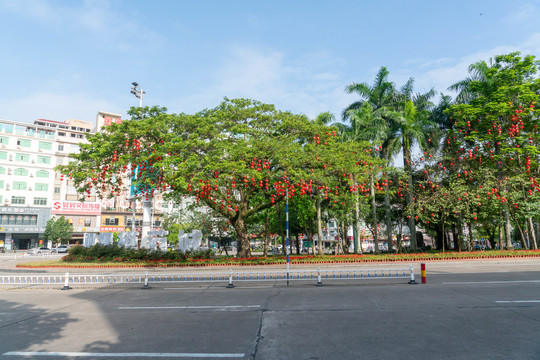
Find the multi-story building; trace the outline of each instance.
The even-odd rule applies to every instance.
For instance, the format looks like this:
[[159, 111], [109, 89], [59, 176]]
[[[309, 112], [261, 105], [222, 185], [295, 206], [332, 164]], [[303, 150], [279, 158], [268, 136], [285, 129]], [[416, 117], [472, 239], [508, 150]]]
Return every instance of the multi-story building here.
[[[72, 153], [77, 153], [81, 143], [86, 142], [86, 134], [96, 132], [113, 123], [122, 123], [121, 115], [100, 111], [97, 115], [95, 128], [90, 122], [72, 119], [62, 122], [43, 119], [38, 119], [32, 124], [4, 120], [0, 120], [0, 246], [9, 249], [27, 249], [41, 245], [52, 245], [43, 243], [43, 234], [48, 220], [52, 217], [64, 216], [73, 224], [74, 230], [71, 244], [83, 244], [84, 233], [117, 232], [135, 230], [141, 234], [143, 213], [142, 202], [140, 197], [133, 212], [133, 201], [129, 200], [129, 187], [120, 196], [110, 199], [98, 199], [94, 192], [80, 201], [81, 195], [76, 192], [73, 182], [66, 175], [61, 182], [61, 174], [54, 170], [55, 166], [67, 164]], [[153, 202], [152, 221], [153, 228], [160, 228], [162, 214], [171, 210], [171, 204], [163, 201], [160, 194], [156, 194]]]
[[74, 241], [81, 240], [84, 232], [98, 232], [102, 205], [93, 197], [82, 203], [78, 201], [78, 196], [70, 181], [60, 181], [60, 174], [54, 171], [54, 166], [67, 163], [70, 153], [79, 152], [79, 144], [85, 140], [85, 134], [92, 131], [91, 123], [73, 119], [62, 122], [40, 119], [31, 124], [4, 120], [0, 120], [0, 245], [9, 249], [26, 249], [43, 244], [43, 234], [48, 220], [53, 216], [65, 215], [74, 226]]

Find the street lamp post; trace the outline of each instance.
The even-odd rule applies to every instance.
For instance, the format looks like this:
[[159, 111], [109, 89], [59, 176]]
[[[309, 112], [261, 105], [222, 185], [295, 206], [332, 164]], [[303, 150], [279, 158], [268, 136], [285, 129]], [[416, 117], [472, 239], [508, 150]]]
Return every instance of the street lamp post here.
[[131, 88], [131, 93], [136, 96], [139, 100], [139, 107], [142, 108], [142, 105], [143, 95], [146, 94], [142, 89], [137, 82], [133, 82], [132, 85], [133, 85]]
[[287, 276], [287, 286], [289, 286], [289, 274], [290, 276], [289, 267], [289, 255], [290, 251], [289, 246], [289, 204], [288, 200], [289, 196], [288, 195], [288, 185], [287, 183], [286, 190], [286, 256]]
[[[148, 247], [148, 233], [150, 232], [151, 228], [152, 205], [153, 199], [152, 195], [148, 195], [146, 199], [141, 201], [143, 201], [143, 219], [141, 233], [141, 247], [146, 248]], [[139, 108], [142, 109], [142, 103], [143, 97], [146, 93], [142, 89], [137, 82], [132, 82], [131, 93], [136, 96], [139, 100]], [[133, 201], [134, 210], [136, 205], [137, 190], [132, 184], [131, 190]], [[135, 209], [133, 223], [135, 227]], [[139, 167], [138, 171], [142, 171]], [[135, 177], [134, 176], [132, 180], [133, 182]]]

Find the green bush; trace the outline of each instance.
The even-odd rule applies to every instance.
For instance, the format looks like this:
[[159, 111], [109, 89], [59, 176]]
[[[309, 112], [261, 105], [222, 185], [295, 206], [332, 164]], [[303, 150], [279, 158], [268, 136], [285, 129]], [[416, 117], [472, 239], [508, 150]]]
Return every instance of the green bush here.
[[170, 249], [166, 251], [155, 250], [151, 250], [144, 248], [138, 249], [126, 248], [115, 244], [109, 245], [96, 244], [91, 247], [78, 246], [71, 249], [68, 255], [63, 258], [63, 261], [70, 262], [90, 262], [121, 261], [125, 262], [134, 261], [187, 261], [190, 259], [210, 259], [213, 254], [211, 250], [199, 251], [188, 251], [184, 252], [177, 250]]

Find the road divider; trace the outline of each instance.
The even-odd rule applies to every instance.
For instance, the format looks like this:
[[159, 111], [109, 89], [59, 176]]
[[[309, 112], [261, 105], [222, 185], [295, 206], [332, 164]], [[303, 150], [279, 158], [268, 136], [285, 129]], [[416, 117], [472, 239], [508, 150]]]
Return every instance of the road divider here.
[[68, 274], [28, 274], [6, 275], [0, 276], [0, 286], [63, 285], [62, 290], [68, 290], [79, 285], [92, 286], [114, 284], [143, 284], [143, 289], [151, 289], [150, 284], [183, 283], [210, 282], [227, 282], [227, 288], [234, 288], [234, 282], [287, 281], [315, 281], [317, 286], [322, 286], [324, 282], [336, 280], [376, 280], [407, 279], [409, 284], [416, 284], [414, 276], [414, 268], [411, 264], [408, 268], [392, 269], [310, 269], [283, 271], [233, 271], [217, 273], [161, 273], [151, 274], [147, 272], [143, 274]]

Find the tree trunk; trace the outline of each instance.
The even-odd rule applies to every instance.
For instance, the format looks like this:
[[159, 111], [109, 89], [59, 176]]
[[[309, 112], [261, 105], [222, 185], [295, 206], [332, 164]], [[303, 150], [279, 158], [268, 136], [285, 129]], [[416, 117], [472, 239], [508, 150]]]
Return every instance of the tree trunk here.
[[321, 201], [320, 194], [317, 195], [316, 203], [317, 223], [318, 243], [318, 252], [319, 256], [324, 254], [323, 249], [323, 245], [322, 224], [321, 203]]
[[474, 246], [474, 242], [472, 230], [472, 226], [470, 222], [467, 223], [469, 235], [469, 247], [471, 250]]
[[452, 227], [453, 243], [453, 247], [454, 251], [456, 250], [460, 251], [460, 243], [459, 245], [460, 238], [458, 234], [458, 230], [456, 224], [454, 223], [452, 223]]
[[373, 228], [374, 244], [375, 248], [373, 252], [378, 253], [380, 252], [379, 248], [378, 235], [377, 227], [378, 223], [377, 218], [375, 195], [375, 189], [374, 184], [373, 173], [370, 178], [370, 182], [372, 201], [372, 206]]
[[510, 214], [515, 223], [520, 235], [522, 246], [523, 249], [528, 250], [528, 246], [524, 235], [523, 230], [518, 221], [513, 214]]
[[393, 241], [392, 236], [391, 215], [391, 209], [390, 200], [389, 196], [388, 189], [386, 189], [385, 194], [385, 200], [386, 222], [386, 230], [387, 236], [388, 250], [389, 252], [393, 252]]
[[409, 219], [408, 223], [410, 232], [410, 250], [417, 251], [416, 238], [416, 229], [415, 218], [413, 209], [414, 203], [414, 191], [412, 173], [412, 169], [410, 148], [405, 144], [408, 142], [407, 139], [403, 139], [403, 147], [404, 169], [408, 176], [407, 203], [409, 211]]
[[263, 256], [266, 257], [268, 256], [268, 246], [270, 241], [269, 234], [269, 223], [268, 210], [266, 211], [265, 224], [265, 233], [263, 249]]
[[249, 235], [245, 226], [244, 220], [240, 218], [235, 221], [233, 225], [237, 233], [238, 239], [238, 246], [237, 257], [244, 258], [251, 257], [251, 253]]
[[499, 235], [498, 233], [499, 239], [498, 237], [499, 250], [502, 250], [504, 248], [503, 245], [503, 229], [501, 221], [499, 221]]
[[533, 223], [532, 218], [529, 217], [527, 220], [528, 224], [528, 230], [531, 246], [532, 249], [536, 250], [538, 249], [537, 240]]
[[[354, 221], [355, 231], [354, 245], [355, 253], [360, 254], [363, 252], [360, 239], [361, 230], [360, 217], [360, 210], [359, 197], [358, 190], [354, 190], [356, 191], [355, 196], [355, 217]], [[356, 179], [353, 175], [353, 184], [355, 189], [357, 189], [357, 184]]]
[[514, 248], [512, 242], [511, 235], [510, 222], [509, 215], [507, 210], [503, 210], [504, 223], [505, 237], [506, 242], [505, 247], [508, 250], [513, 250]]
[[459, 246], [459, 250], [457, 251], [461, 252], [465, 242], [463, 236], [463, 225], [462, 214], [460, 211], [458, 221], [458, 228]]

